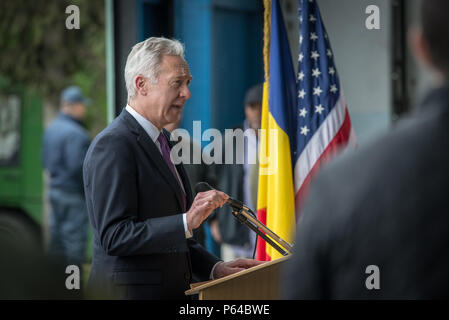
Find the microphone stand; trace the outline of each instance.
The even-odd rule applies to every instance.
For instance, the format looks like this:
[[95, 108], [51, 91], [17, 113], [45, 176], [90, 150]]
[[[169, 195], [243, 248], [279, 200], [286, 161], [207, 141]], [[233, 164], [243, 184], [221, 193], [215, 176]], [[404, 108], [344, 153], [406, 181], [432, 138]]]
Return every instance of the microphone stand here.
[[292, 253], [292, 245], [287, 242], [281, 238], [262, 223], [257, 219], [251, 209], [247, 208], [246, 206], [242, 206], [242, 208], [233, 207], [233, 214], [241, 223], [246, 225], [275, 249], [284, 256], [286, 256]]

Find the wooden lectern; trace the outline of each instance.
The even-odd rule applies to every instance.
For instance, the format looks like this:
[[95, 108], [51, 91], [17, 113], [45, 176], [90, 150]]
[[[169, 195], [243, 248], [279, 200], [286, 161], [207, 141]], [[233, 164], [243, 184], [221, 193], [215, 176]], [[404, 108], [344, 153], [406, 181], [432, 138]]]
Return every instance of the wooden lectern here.
[[239, 272], [219, 279], [215, 280], [192, 284], [191, 289], [185, 292], [186, 296], [199, 293], [199, 300], [274, 300], [280, 298], [279, 286], [281, 269], [290, 256], [286, 256]]

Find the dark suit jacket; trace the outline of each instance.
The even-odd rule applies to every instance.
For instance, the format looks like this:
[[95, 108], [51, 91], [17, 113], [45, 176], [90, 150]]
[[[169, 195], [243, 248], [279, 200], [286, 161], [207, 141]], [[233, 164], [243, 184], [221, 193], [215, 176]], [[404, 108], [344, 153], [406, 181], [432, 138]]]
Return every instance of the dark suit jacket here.
[[[449, 196], [449, 86], [431, 92], [417, 116], [397, 125], [393, 132], [354, 153], [349, 158], [340, 158], [320, 175], [313, 185], [298, 225], [294, 256], [284, 276], [284, 297], [294, 299], [425, 299], [449, 297]], [[368, 289], [366, 283], [373, 285], [375, 273], [366, 268], [372, 264], [379, 268], [380, 289]]]
[[[196, 279], [207, 280], [214, 264], [220, 260], [210, 254], [193, 240], [186, 240], [182, 216], [183, 206], [180, 187], [164, 160], [156, 145], [133, 117], [124, 109], [116, 119], [94, 139], [87, 153], [84, 165], [84, 177], [87, 206], [93, 233], [93, 258], [89, 283], [89, 287], [98, 295], [116, 298], [143, 299], [183, 299], [185, 290], [189, 288], [189, 284], [193, 275]], [[187, 176], [182, 165], [176, 165], [187, 195], [187, 209], [192, 204], [192, 194]]]

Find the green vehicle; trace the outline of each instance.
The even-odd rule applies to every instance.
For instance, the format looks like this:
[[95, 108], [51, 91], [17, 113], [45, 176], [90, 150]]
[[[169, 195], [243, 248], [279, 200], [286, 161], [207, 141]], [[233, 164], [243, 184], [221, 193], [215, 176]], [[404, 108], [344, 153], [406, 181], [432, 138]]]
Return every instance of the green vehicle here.
[[10, 235], [20, 235], [19, 241], [28, 241], [35, 242], [41, 239], [41, 225], [43, 221], [43, 174], [41, 162], [41, 140], [43, 129], [43, 115], [41, 99], [36, 95], [18, 86], [11, 86], [4, 78], [0, 78], [0, 232]]

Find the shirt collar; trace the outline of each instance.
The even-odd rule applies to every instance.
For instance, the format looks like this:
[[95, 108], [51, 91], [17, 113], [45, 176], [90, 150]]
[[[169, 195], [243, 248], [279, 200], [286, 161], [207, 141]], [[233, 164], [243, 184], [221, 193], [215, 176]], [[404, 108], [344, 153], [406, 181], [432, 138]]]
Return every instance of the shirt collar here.
[[243, 123], [243, 131], [245, 131], [248, 136], [248, 139], [252, 139], [255, 140], [256, 138], [255, 130], [252, 129], [252, 130], [247, 131], [245, 130], [251, 129], [249, 123], [247, 119], [245, 119]]
[[148, 120], [141, 115], [136, 111], [128, 104], [127, 104], [125, 109], [132, 115], [145, 131], [149, 136], [152, 140], [154, 142], [156, 142], [160, 134], [161, 133], [157, 127]]

